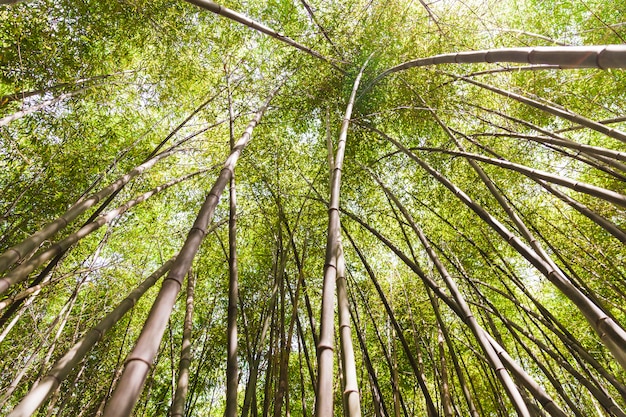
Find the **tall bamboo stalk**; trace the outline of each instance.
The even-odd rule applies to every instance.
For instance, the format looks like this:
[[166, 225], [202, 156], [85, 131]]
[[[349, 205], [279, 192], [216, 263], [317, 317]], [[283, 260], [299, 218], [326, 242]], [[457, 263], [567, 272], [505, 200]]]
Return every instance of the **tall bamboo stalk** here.
[[187, 276], [186, 310], [184, 324], [183, 337], [178, 372], [178, 377], [170, 414], [171, 417], [183, 417], [187, 393], [189, 385], [189, 371], [191, 360], [191, 343], [193, 324], [194, 294], [196, 278], [196, 274], [190, 270]]
[[339, 324], [339, 331], [343, 377], [344, 383], [343, 397], [344, 417], [361, 417], [360, 398], [352, 339], [351, 334], [349, 299], [347, 293], [347, 289], [345, 271], [345, 262], [342, 243], [340, 241], [338, 247], [336, 288], [337, 293]]
[[134, 348], [127, 358], [124, 371], [112, 396], [104, 412], [104, 417], [125, 417], [130, 415], [138, 398], [155, 356], [174, 304], [181, 287], [183, 278], [187, 273], [196, 254], [207, 232], [207, 228], [223, 191], [233, 174], [234, 168], [241, 153], [252, 138], [252, 132], [267, 109], [271, 100], [278, 91], [277, 87], [255, 115], [247, 127], [244, 133], [234, 147], [221, 172], [200, 210], [197, 217], [179, 254], [168, 274], [155, 301], [140, 335]]
[[[238, 347], [237, 314], [237, 305], [239, 296], [238, 283], [237, 244], [236, 245], [237, 229], [237, 213], [236, 190], [235, 175], [233, 171], [230, 179], [229, 190], [229, 250], [228, 254], [229, 274], [228, 304], [227, 319], [227, 348], [226, 385], [226, 406], [225, 417], [237, 417], [237, 410], [238, 373], [237, 352]], [[235, 145], [234, 132], [234, 118], [232, 98], [228, 73], [226, 78], [228, 93], [229, 129], [229, 139], [231, 151]]]
[[341, 126], [331, 179], [330, 202], [328, 208], [328, 216], [329, 216], [325, 259], [320, 326], [320, 335], [318, 345], [318, 371], [315, 412], [315, 417], [324, 417], [333, 415], [333, 394], [332, 390], [333, 382], [334, 320], [334, 289], [337, 276], [337, 261], [340, 232], [339, 207], [341, 176], [346, 144], [347, 133], [357, 92], [363, 72], [368, 61], [366, 61], [356, 77]]

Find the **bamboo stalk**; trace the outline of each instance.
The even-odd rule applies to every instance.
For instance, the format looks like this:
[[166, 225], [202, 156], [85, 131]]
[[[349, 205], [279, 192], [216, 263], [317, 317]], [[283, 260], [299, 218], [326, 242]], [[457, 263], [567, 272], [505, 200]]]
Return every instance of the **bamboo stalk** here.
[[539, 271], [576, 305], [587, 321], [622, 368], [626, 369], [626, 331], [615, 321], [610, 318], [602, 308], [594, 303], [571, 283], [560, 270], [556, 270], [548, 263], [527, 246], [516, 236], [509, 231], [505, 226], [472, 200], [460, 189], [397, 141], [376, 128], [369, 127], [374, 131], [392, 143], [429, 173], [447, 188], [494, 230], [510, 245]]
[[186, 310], [185, 315], [183, 335], [178, 373], [178, 378], [171, 409], [170, 417], [184, 417], [184, 408], [189, 385], [189, 377], [191, 358], [191, 343], [193, 324], [194, 294], [196, 278], [196, 274], [191, 270], [187, 276]]
[[384, 71], [372, 81], [371, 86], [381, 79], [393, 73], [412, 68], [444, 64], [485, 63], [500, 63], [505, 62], [541, 65], [557, 65], [562, 69], [595, 68], [603, 69], [614, 68], [626, 68], [626, 45], [604, 45], [600, 46], [564, 46], [508, 48], [462, 52], [438, 55], [417, 59], [400, 64]]
[[357, 92], [363, 72], [370, 58], [367, 59], [361, 68], [355, 80], [342, 123], [338, 140], [338, 144], [331, 177], [331, 185], [330, 200], [328, 208], [328, 223], [321, 310], [320, 333], [317, 352], [318, 356], [318, 363], [317, 394], [315, 408], [315, 417], [331, 416], [333, 412], [333, 362], [334, 340], [334, 289], [337, 276], [337, 260], [340, 235], [339, 202], [342, 170], [346, 144], [347, 133]]

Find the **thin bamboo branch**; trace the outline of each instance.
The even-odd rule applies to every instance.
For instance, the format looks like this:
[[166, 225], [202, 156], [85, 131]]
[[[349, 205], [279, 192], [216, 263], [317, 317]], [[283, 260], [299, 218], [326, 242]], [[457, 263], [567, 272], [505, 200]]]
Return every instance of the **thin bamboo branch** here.
[[190, 3], [237, 22], [285, 43], [329, 64], [334, 68], [342, 73], [346, 72], [338, 66], [335, 60], [325, 57], [318, 52], [301, 44], [286, 36], [279, 33], [272, 29], [237, 12], [220, 5], [209, 0], [184, 0]]
[[626, 207], [626, 196], [616, 192], [582, 182], [572, 180], [568, 178], [549, 173], [505, 160], [491, 158], [476, 154], [466, 152], [454, 151], [438, 148], [422, 147], [412, 148], [415, 149], [443, 153], [457, 156], [461, 156], [493, 165], [518, 172], [532, 179], [544, 180], [549, 182], [567, 187], [580, 192], [585, 193], [623, 207]]
[[[73, 245], [106, 224], [110, 223], [114, 219], [118, 217], [136, 205], [145, 201], [154, 195], [168, 188], [188, 179], [207, 171], [207, 168], [184, 176], [154, 188], [138, 197], [111, 211], [100, 216], [94, 221], [84, 226], [64, 239], [54, 244], [46, 250], [38, 254], [9, 272], [6, 276], [0, 279], [0, 294], [4, 293], [10, 286], [26, 280], [33, 271], [47, 261], [64, 252]], [[9, 305], [9, 300], [0, 302], [0, 311]], [[36, 281], [35, 285], [40, 284]]]
[[61, 230], [85, 211], [116, 191], [120, 189], [131, 180], [150, 168], [162, 159], [174, 153], [174, 150], [169, 150], [154, 157], [133, 169], [126, 174], [120, 177], [113, 183], [87, 198], [76, 203], [71, 207], [61, 216], [20, 243], [6, 250], [0, 257], [0, 273], [7, 271], [13, 265], [39, 246], [45, 240], [51, 237]]

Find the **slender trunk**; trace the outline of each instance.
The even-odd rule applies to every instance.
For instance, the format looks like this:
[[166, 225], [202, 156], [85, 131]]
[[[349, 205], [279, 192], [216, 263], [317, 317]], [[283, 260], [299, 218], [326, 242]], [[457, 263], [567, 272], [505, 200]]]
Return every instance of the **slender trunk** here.
[[285, 43], [329, 64], [334, 68], [343, 73], [345, 72], [337, 65], [334, 60], [325, 57], [316, 51], [298, 43], [290, 38], [277, 32], [274, 30], [243, 15], [237, 12], [215, 3], [209, 0], [185, 0], [188, 2], [202, 8], [242, 24]]
[[399, 209], [419, 239], [421, 243], [446, 285], [463, 315], [462, 320], [467, 324], [486, 355], [489, 362], [499, 378], [519, 416], [529, 416], [528, 410], [517, 388], [509, 375], [505, 370], [496, 353], [489, 342], [484, 335], [485, 332], [478, 323], [457, 286], [442, 262], [432, 248], [428, 240], [421, 229], [417, 226], [412, 217], [392, 192], [374, 175], [374, 178]]
[[317, 351], [318, 359], [318, 373], [316, 394], [315, 417], [333, 416], [333, 395], [332, 391], [333, 381], [334, 321], [334, 289], [337, 276], [337, 259], [340, 234], [339, 205], [341, 179], [346, 143], [347, 133], [357, 92], [364, 69], [368, 61], [366, 61], [355, 80], [342, 123], [331, 178], [331, 196], [328, 211], [329, 220], [328, 225], [322, 296], [320, 327], [320, 334]]
[[364, 364], [365, 364], [371, 383], [372, 389], [372, 398], [375, 408], [377, 417], [383, 416], [387, 417], [389, 415], [380, 387], [379, 381], [373, 366], [365, 339], [360, 330], [357, 310], [354, 311], [350, 310], [351, 318], [356, 330], [357, 338], [360, 346]]
[[345, 263], [343, 249], [341, 242], [339, 242], [337, 262], [337, 274], [336, 285], [338, 305], [339, 326], [341, 353], [341, 358], [344, 384], [343, 389], [343, 405], [345, 417], [361, 417], [360, 396], [358, 385], [355, 359], [351, 333], [350, 316], [350, 310], [345, 273]]
[[[226, 404], [225, 417], [237, 417], [237, 402], [238, 380], [239, 373], [237, 359], [238, 340], [237, 319], [237, 305], [239, 297], [238, 285], [237, 243], [236, 245], [237, 229], [236, 223], [237, 215], [236, 188], [234, 171], [230, 177], [229, 192], [229, 257], [228, 255], [229, 271], [228, 307], [227, 316], [227, 354], [226, 377]], [[234, 119], [232, 99], [229, 78], [227, 74], [226, 79], [228, 94], [229, 116], [229, 125], [230, 147], [232, 152], [235, 145], [234, 132]]]
[[[160, 154], [138, 166], [119, 178], [111, 184], [103, 189], [87, 198], [76, 203], [71, 207], [61, 216], [20, 243], [6, 250], [0, 257], [0, 273], [7, 271], [13, 265], [22, 259], [29, 253], [37, 248], [44, 240], [48, 239], [61, 230], [85, 211], [116, 191], [119, 190], [131, 180], [150, 168], [160, 160], [174, 153], [174, 149]], [[3, 292], [6, 288], [0, 287]]]
[[180, 359], [178, 370], [178, 378], [170, 414], [171, 417], [181, 417], [185, 416], [184, 409], [189, 383], [189, 371], [191, 360], [191, 343], [193, 324], [194, 294], [196, 275], [191, 269], [187, 276], [187, 290], [186, 309]]
[[464, 397], [468, 406], [469, 414], [472, 417], [479, 417], [479, 415], [466, 382], [463, 370], [459, 364], [459, 361], [455, 352], [455, 349], [447, 328], [444, 323], [440, 313], [439, 304], [432, 294], [431, 290], [427, 287], [427, 292], [438, 324], [447, 346], [460, 384], [463, 392]]
[[[616, 129], [607, 126], [566, 110], [563, 110], [551, 105], [544, 104], [530, 98], [480, 82], [465, 77], [448, 74], [456, 79], [460, 79], [466, 82], [470, 83], [498, 94], [515, 100], [548, 113], [581, 125], [615, 139], [626, 142], [626, 133]], [[626, 54], [622, 55], [626, 58]]]
[[386, 297], [372, 269], [360, 249], [350, 235], [346, 230], [346, 235], [350, 241], [366, 271], [375, 287], [381, 301], [394, 328], [397, 337], [401, 343], [406, 354], [414, 374], [423, 393], [426, 405], [427, 413], [429, 417], [434, 417], [438, 415], [430, 394], [418, 365], [406, 340], [403, 330], [398, 323]]
[[414, 149], [438, 152], [457, 156], [461, 156], [518, 172], [532, 179], [542, 180], [567, 187], [579, 192], [585, 193], [623, 207], [626, 207], [626, 196], [622, 194], [589, 184], [539, 170], [527, 167], [523, 165], [503, 160], [491, 158], [476, 154], [466, 152], [452, 151], [444, 149], [436, 148], [419, 147]]

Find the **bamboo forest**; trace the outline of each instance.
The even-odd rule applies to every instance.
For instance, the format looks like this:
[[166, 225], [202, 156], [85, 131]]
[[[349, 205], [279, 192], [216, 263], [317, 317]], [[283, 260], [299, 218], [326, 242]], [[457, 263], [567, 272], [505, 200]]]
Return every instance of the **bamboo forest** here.
[[0, 416], [42, 416], [439, 417], [626, 417], [626, 2], [619, 0], [235, 0], [0, 0]]

